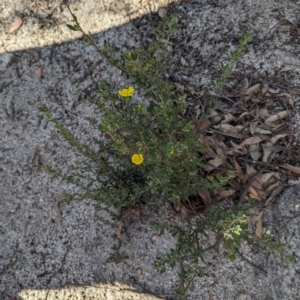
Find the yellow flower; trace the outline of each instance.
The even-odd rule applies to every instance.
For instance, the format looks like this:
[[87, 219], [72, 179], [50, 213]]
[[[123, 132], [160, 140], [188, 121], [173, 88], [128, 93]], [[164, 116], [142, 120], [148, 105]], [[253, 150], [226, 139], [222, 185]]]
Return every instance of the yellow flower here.
[[122, 89], [118, 91], [119, 95], [123, 97], [131, 97], [134, 93], [134, 88], [131, 86], [127, 87], [129, 88]]
[[144, 159], [143, 154], [133, 154], [131, 158], [132, 163], [136, 165], [139, 165], [143, 163]]

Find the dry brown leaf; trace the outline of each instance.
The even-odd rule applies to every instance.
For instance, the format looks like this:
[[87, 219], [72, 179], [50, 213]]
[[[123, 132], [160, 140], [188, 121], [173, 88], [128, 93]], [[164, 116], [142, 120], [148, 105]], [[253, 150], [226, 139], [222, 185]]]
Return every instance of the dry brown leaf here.
[[40, 172], [42, 167], [41, 156], [36, 152], [32, 161], [33, 168], [34, 167], [36, 168], [37, 172]]
[[260, 176], [259, 180], [262, 186], [269, 186], [269, 183], [273, 177], [274, 179], [276, 175], [276, 172], [270, 172], [268, 173], [264, 173]]
[[231, 121], [235, 119], [235, 117], [233, 115], [229, 114], [224, 114], [223, 117], [224, 119], [219, 123], [222, 124], [226, 124]]
[[245, 175], [242, 170], [240, 166], [236, 160], [235, 159], [234, 157], [232, 160], [233, 161], [233, 165], [236, 171], [236, 173], [239, 179], [240, 179], [242, 183], [245, 183], [248, 177], [246, 176]]
[[121, 239], [123, 227], [124, 225], [125, 224], [121, 221], [118, 222], [117, 233], [117, 238], [120, 239]]
[[43, 72], [41, 67], [37, 67], [39, 68], [36, 68], [35, 73], [39, 80], [40, 79], [41, 79], [43, 75]]
[[242, 113], [239, 117], [239, 119], [243, 118], [244, 116], [251, 115], [251, 113], [247, 112]]
[[227, 183], [236, 190], [239, 191], [241, 190], [241, 185], [234, 179], [230, 179]]
[[62, 217], [59, 205], [60, 203], [60, 202], [64, 201], [69, 200], [71, 199], [71, 195], [65, 194], [61, 194], [63, 195], [58, 196], [55, 201], [53, 205], [54, 209], [60, 219]]
[[223, 162], [226, 162], [227, 161], [227, 157], [226, 156], [221, 148], [217, 148], [216, 152], [217, 150], [217, 156], [223, 160]]
[[196, 127], [198, 131], [202, 131], [208, 128], [209, 128], [210, 124], [210, 122], [206, 120], [195, 120]]
[[224, 189], [222, 190], [223, 189], [219, 190], [217, 194], [221, 197], [223, 198], [227, 198], [231, 196], [235, 193], [235, 191], [231, 189]]
[[259, 190], [263, 190], [263, 188], [259, 181], [259, 179], [255, 180], [252, 184], [252, 188], [253, 187], [259, 195]]
[[283, 119], [287, 117], [288, 116], [288, 112], [286, 111], [281, 111], [274, 115], [272, 115], [265, 120], [265, 124], [268, 125], [269, 125], [281, 119]]
[[275, 144], [278, 140], [283, 138], [289, 135], [287, 134], [279, 134], [277, 135], [272, 137], [270, 141], [271, 141], [272, 144]]
[[269, 88], [268, 92], [272, 94], [278, 94], [278, 91], [277, 91], [273, 89]]
[[229, 149], [228, 148], [225, 143], [221, 140], [218, 140], [217, 143], [218, 147], [219, 147], [223, 150]]
[[288, 185], [282, 185], [278, 186], [274, 189], [272, 191], [270, 195], [266, 201], [265, 205], [266, 203], [266, 205], [282, 192], [286, 187]]
[[219, 145], [219, 141], [218, 141], [216, 136], [208, 136], [206, 137], [209, 144], [214, 151], [215, 153], [216, 151], [220, 146]]
[[300, 175], [300, 167], [295, 167], [288, 164], [282, 164], [284, 165], [279, 165], [280, 167], [289, 171], [295, 174]]
[[252, 217], [250, 216], [246, 216], [246, 223], [250, 226], [254, 225], [253, 224], [252, 221]]
[[257, 114], [260, 118], [265, 119], [269, 117], [270, 115], [267, 109], [265, 108], [261, 108], [263, 109], [259, 109], [257, 112]]
[[282, 151], [287, 147], [279, 145], [275, 145], [272, 147], [272, 151], [275, 153]]
[[253, 219], [256, 225], [256, 232], [255, 230], [256, 235], [261, 236], [263, 232], [262, 222], [264, 211], [261, 211], [258, 216], [253, 216]]
[[268, 162], [269, 156], [271, 155], [272, 151], [272, 146], [273, 144], [267, 142], [266, 144], [262, 145], [263, 151], [263, 157], [262, 161], [264, 162]]
[[255, 128], [257, 127], [258, 123], [259, 122], [251, 122], [249, 125], [249, 129], [252, 135], [254, 136], [255, 134]]
[[212, 111], [211, 112], [209, 116], [210, 121], [213, 123], [217, 123], [221, 121], [223, 117], [216, 111], [214, 110]]
[[208, 141], [204, 135], [203, 134], [199, 134], [199, 138], [206, 151], [206, 152], [210, 154], [210, 157], [215, 157], [216, 155], [214, 151], [210, 146]]
[[239, 149], [247, 145], [251, 145], [260, 143], [263, 139], [262, 138], [258, 136], [254, 136], [254, 137], [247, 138], [244, 142], [237, 146], [239, 146]]
[[138, 209], [129, 209], [130, 213], [131, 213], [140, 218], [141, 216], [141, 211]]
[[260, 158], [261, 154], [261, 150], [259, 144], [253, 144], [249, 146], [249, 153], [251, 157], [254, 161], [256, 161]]
[[18, 30], [21, 26], [23, 22], [22, 18], [18, 17], [17, 17], [12, 24], [10, 30], [9, 28], [9, 33], [12, 33]]
[[263, 215], [263, 211], [262, 211], [257, 218], [255, 234], [259, 237], [261, 237], [263, 233], [263, 224], [262, 219]]
[[262, 236], [263, 230], [263, 222], [262, 224], [263, 214], [265, 212], [261, 211], [258, 216], [248, 216], [246, 217], [246, 221], [249, 226], [256, 226], [255, 234], [260, 237]]
[[246, 174], [250, 177], [254, 176], [257, 172], [257, 171], [253, 165], [249, 165], [247, 162], [246, 167]]
[[283, 98], [284, 98], [285, 102], [286, 100], [294, 109], [294, 100], [293, 100], [291, 95], [287, 93], [281, 93], [276, 96]]
[[239, 147], [241, 146], [235, 143], [231, 140], [230, 141], [231, 145], [233, 146], [233, 150], [235, 154], [242, 155], [244, 155], [248, 153], [246, 148], [244, 147]]
[[204, 168], [205, 171], [209, 172], [214, 169], [217, 168], [222, 165], [223, 161], [223, 159], [219, 157], [215, 157], [215, 158], [208, 161]]
[[233, 137], [237, 139], [241, 139], [243, 137], [235, 127], [229, 124], [222, 124], [213, 126], [213, 127], [223, 133]]
[[266, 188], [266, 191], [270, 192], [275, 189], [275, 188], [279, 186], [279, 182], [277, 180], [276, 182], [272, 184]]
[[261, 134], [265, 135], [266, 133], [266, 135], [270, 134], [271, 136], [272, 132], [269, 130], [267, 130], [257, 127], [254, 129], [254, 134], [252, 135], [257, 134]]
[[263, 84], [263, 86], [262, 91], [261, 91], [263, 95], [266, 94], [266, 93], [269, 89], [269, 85], [267, 84]]
[[279, 73], [284, 72], [286, 72], [294, 69], [296, 67], [292, 66], [287, 66], [283, 68], [279, 71]]
[[257, 190], [258, 196], [259, 194], [260, 199], [264, 200], [268, 198], [270, 193], [270, 192], [259, 190]]
[[244, 95], [248, 95], [259, 92], [260, 88], [261, 88], [261, 84], [259, 83], [257, 84], [256, 84], [253, 86], [249, 88], [245, 91], [243, 93]]
[[243, 131], [245, 127], [242, 125], [236, 125], [235, 127], [235, 131], [236, 130], [240, 133]]
[[249, 187], [248, 194], [251, 198], [253, 198], [258, 200], [262, 200], [261, 199], [256, 191], [252, 185]]
[[203, 203], [207, 205], [209, 205], [213, 204], [213, 200], [212, 200], [209, 192], [207, 191], [201, 191], [197, 193], [200, 195], [199, 196], [203, 199]]
[[122, 214], [122, 216], [120, 220], [123, 221], [129, 214], [133, 214], [138, 217], [141, 218], [141, 211], [138, 209], [127, 208]]
[[221, 125], [216, 125], [212, 127], [216, 129], [217, 129], [222, 132], [230, 134], [238, 134], [239, 132], [237, 131], [233, 125], [227, 124], [219, 124]]

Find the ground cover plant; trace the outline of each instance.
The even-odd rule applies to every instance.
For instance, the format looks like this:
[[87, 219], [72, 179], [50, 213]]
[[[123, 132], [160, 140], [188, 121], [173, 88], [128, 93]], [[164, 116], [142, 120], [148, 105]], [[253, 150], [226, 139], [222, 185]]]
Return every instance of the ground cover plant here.
[[[179, 281], [175, 290], [179, 299], [186, 299], [195, 277], [206, 276], [206, 271], [199, 264], [207, 251], [217, 248], [222, 243], [229, 259], [234, 259], [242, 241], [246, 240], [257, 243], [268, 249], [274, 250], [288, 260], [293, 260], [284, 250], [284, 245], [275, 241], [271, 232], [263, 232], [262, 220], [264, 207], [285, 187], [286, 178], [281, 177], [285, 169], [299, 175], [299, 170], [292, 161], [285, 161], [285, 154], [293, 152], [290, 129], [286, 122], [293, 107], [292, 98], [287, 94], [275, 94], [279, 102], [273, 103], [271, 88], [261, 83], [245, 86], [239, 92], [226, 85], [225, 77], [231, 74], [251, 38], [248, 34], [244, 34], [227, 62], [220, 65], [224, 76], [212, 82], [213, 91], [202, 94], [200, 113], [195, 113], [188, 105], [185, 91], [178, 91], [164, 76], [168, 52], [166, 40], [175, 32], [177, 24], [175, 18], [165, 16], [155, 30], [156, 41], [150, 45], [119, 54], [107, 40], [101, 49], [88, 34], [82, 29], [75, 15], [70, 11], [74, 23], [66, 25], [72, 30], [81, 32], [85, 41], [96, 48], [100, 54], [113, 66], [129, 76], [134, 84], [117, 88], [104, 77], [99, 85], [98, 96], [88, 100], [98, 108], [101, 114], [101, 120], [90, 119], [91, 124], [99, 128], [99, 137], [93, 140], [95, 148], [82, 143], [54, 117], [48, 108], [44, 106], [43, 111], [59, 132], [88, 162], [83, 166], [72, 166], [66, 175], [45, 165], [44, 170], [82, 188], [84, 193], [73, 195], [74, 199], [93, 199], [108, 207], [124, 208], [138, 214], [145, 207], [158, 209], [163, 201], [168, 203], [179, 213], [186, 209], [191, 215], [184, 224], [152, 223], [152, 228], [161, 234], [168, 230], [177, 240], [176, 247], [165, 257], [159, 257], [153, 264], [161, 273], [168, 267], [180, 266]], [[199, 247], [199, 239], [209, 231], [215, 233], [215, 244], [205, 249]], [[117, 262], [124, 258], [120, 252], [120, 243], [110, 260]], [[255, 206], [260, 213], [252, 216], [248, 210]], [[221, 100], [229, 101], [234, 110], [228, 110]], [[136, 93], [143, 96], [143, 103], [136, 100]], [[117, 234], [121, 235], [123, 214]], [[233, 101], [240, 96], [244, 101]], [[230, 200], [224, 205], [224, 199]]]

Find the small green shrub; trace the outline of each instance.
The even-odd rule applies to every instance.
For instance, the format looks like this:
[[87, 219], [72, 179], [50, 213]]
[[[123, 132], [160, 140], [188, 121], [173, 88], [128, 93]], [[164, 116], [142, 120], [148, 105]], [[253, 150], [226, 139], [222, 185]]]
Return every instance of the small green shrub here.
[[[110, 64], [127, 74], [135, 83], [131, 86], [115, 88], [104, 78], [99, 86], [98, 97], [88, 100], [98, 108], [101, 114], [101, 120], [89, 119], [92, 125], [97, 126], [100, 138], [94, 138], [93, 143], [97, 146], [98, 150], [81, 143], [69, 130], [53, 117], [49, 109], [45, 107], [42, 110], [58, 131], [79, 153], [88, 159], [84, 166], [71, 166], [67, 175], [45, 166], [44, 170], [55, 176], [60, 176], [68, 182], [80, 186], [84, 193], [73, 195], [77, 199], [91, 198], [109, 207], [138, 207], [143, 205], [159, 207], [163, 201], [171, 201], [177, 203], [187, 200], [189, 196], [205, 191], [217, 192], [234, 174], [230, 172], [205, 178], [201, 156], [204, 150], [197, 133], [196, 119], [183, 113], [187, 107], [185, 93], [176, 91], [164, 77], [168, 52], [164, 39], [176, 31], [176, 20], [171, 17], [164, 17], [155, 31], [156, 40], [146, 48], [141, 47], [120, 56], [106, 40], [101, 50], [95, 43], [90, 33], [86, 34], [80, 26], [75, 15], [70, 12], [73, 17], [74, 25], [67, 24], [69, 29], [82, 32], [84, 40], [95, 47]], [[207, 275], [205, 269], [199, 266], [199, 260], [203, 259], [205, 252], [217, 247], [222, 240], [229, 259], [235, 259], [236, 250], [240, 248], [242, 240], [253, 240], [283, 255], [282, 244], [274, 242], [272, 235], [266, 234], [261, 239], [253, 237], [246, 224], [245, 208], [238, 211], [226, 210], [216, 205], [206, 208], [205, 219], [193, 218], [182, 227], [171, 224], [152, 223], [152, 228], [160, 232], [169, 231], [176, 239], [176, 245], [165, 258], [158, 257], [154, 265], [160, 272], [164, 272], [167, 266], [173, 267], [180, 264], [179, 281], [175, 289], [179, 300], [186, 299], [188, 291], [191, 287], [195, 278]], [[222, 69], [226, 75], [230, 74], [250, 39], [249, 34], [244, 34], [240, 43], [232, 53], [230, 62], [221, 64]], [[199, 245], [199, 239], [207, 235], [208, 230], [216, 233], [216, 244], [203, 250]], [[118, 263], [127, 257], [120, 250], [122, 243], [113, 246], [114, 252], [107, 261]], [[204, 99], [207, 103], [206, 107], [214, 109], [217, 105], [217, 98], [213, 95], [205, 94]], [[216, 96], [220, 93], [225, 82], [223, 79], [212, 82]], [[136, 92], [144, 99], [140, 104], [137, 100]], [[202, 114], [201, 119], [206, 119], [206, 115]]]
[[[167, 48], [164, 39], [167, 34], [172, 34], [177, 27], [174, 18], [167, 17], [163, 19], [156, 31], [157, 40], [146, 49], [142, 47], [119, 56], [111, 45], [106, 41], [101, 54], [116, 67], [125, 72], [135, 81], [135, 85], [115, 90], [110, 83], [103, 79], [99, 86], [98, 97], [88, 100], [96, 105], [101, 113], [101, 120], [93, 120], [97, 125], [102, 136], [98, 139], [94, 138], [94, 142], [99, 148], [99, 152], [94, 152], [86, 145], [81, 144], [68, 129], [55, 120], [47, 108], [43, 108], [44, 112], [57, 128], [62, 136], [83, 155], [90, 159], [91, 163], [79, 172], [77, 168], [66, 177], [68, 181], [81, 186], [86, 190], [85, 196], [116, 207], [125, 206], [133, 207], [141, 204], [160, 205], [161, 201], [170, 200], [176, 203], [187, 199], [189, 195], [208, 189], [216, 191], [226, 182], [227, 175], [207, 178], [203, 177], [201, 155], [203, 148], [198, 137], [194, 118], [183, 115], [187, 105], [185, 101], [186, 95], [182, 92], [175, 92], [174, 87], [167, 82], [163, 75], [166, 67]], [[138, 89], [145, 101], [138, 103], [135, 98], [135, 90]], [[90, 44], [94, 44], [90, 34], [83, 37]], [[67, 26], [73, 30], [81, 30], [79, 24]], [[83, 186], [83, 179], [89, 181], [87, 185]], [[88, 178], [89, 173], [95, 175]]]

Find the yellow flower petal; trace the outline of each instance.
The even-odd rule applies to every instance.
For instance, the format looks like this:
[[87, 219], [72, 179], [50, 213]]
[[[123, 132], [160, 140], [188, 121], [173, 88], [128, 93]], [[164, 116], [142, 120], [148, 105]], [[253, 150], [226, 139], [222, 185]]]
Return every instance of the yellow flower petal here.
[[133, 154], [131, 158], [132, 163], [136, 165], [139, 165], [143, 163], [144, 159], [143, 154]]
[[129, 88], [122, 89], [118, 91], [118, 92], [121, 97], [131, 97], [134, 93], [134, 88], [131, 86], [127, 87]]

